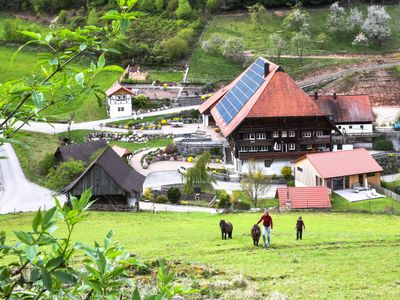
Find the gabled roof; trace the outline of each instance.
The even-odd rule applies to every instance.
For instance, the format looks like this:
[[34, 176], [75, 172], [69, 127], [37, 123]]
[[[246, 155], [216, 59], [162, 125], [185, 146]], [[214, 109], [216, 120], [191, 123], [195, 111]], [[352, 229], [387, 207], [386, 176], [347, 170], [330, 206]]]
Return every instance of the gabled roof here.
[[84, 162], [88, 162], [93, 154], [100, 149], [109, 147], [106, 140], [102, 139], [96, 141], [91, 141], [83, 143], [67, 145], [58, 147], [55, 154], [56, 156], [60, 155], [62, 161], [73, 160], [79, 160]]
[[[240, 75], [228, 86], [218, 91], [211, 97], [207, 101], [203, 103], [199, 109], [201, 113], [206, 113], [210, 112], [221, 131], [226, 138], [235, 130], [246, 117], [257, 118], [273, 117], [322, 116], [327, 116], [318, 105], [285, 73], [279, 66], [274, 64], [263, 58], [258, 58], [255, 62]], [[260, 67], [268, 70], [261, 75], [261, 84], [253, 83], [256, 90], [254, 93], [247, 91], [247, 85], [242, 83], [246, 80], [246, 76], [253, 69], [260, 72]], [[220, 103], [228, 103], [226, 110], [229, 117], [226, 117], [226, 112], [222, 111]], [[230, 94], [235, 94], [238, 89], [245, 92], [239, 92], [237, 97], [231, 97]], [[244, 94], [251, 95], [248, 100], [243, 96]], [[260, 78], [255, 75], [254, 82]], [[253, 85], [251, 80], [246, 81]]]
[[128, 149], [122, 147], [116, 146], [118, 145], [113, 145], [112, 148], [117, 154], [119, 157], [123, 157], [127, 156], [132, 155], [132, 151], [131, 153]]
[[329, 178], [352, 175], [383, 171], [382, 167], [374, 159], [364, 148], [358, 148], [358, 149], [328, 152], [311, 153], [304, 156], [296, 161], [306, 158], [310, 161], [322, 178]]
[[129, 193], [134, 192], [141, 193], [143, 185], [146, 177], [136, 171], [130, 166], [121, 158], [118, 155], [113, 149], [107, 146], [107, 149], [93, 161], [81, 175], [66, 187], [64, 188], [62, 192], [65, 193], [73, 189], [76, 184], [86, 175], [93, 166], [97, 165], [103, 169], [116, 183], [119, 187]]
[[330, 208], [331, 204], [328, 192], [328, 188], [325, 186], [319, 186], [315, 187], [287, 187], [277, 188], [276, 196], [279, 198], [280, 207], [286, 207], [289, 201], [291, 209], [316, 208]]
[[116, 82], [105, 92], [107, 97], [108, 97], [115, 94], [117, 92], [121, 90], [122, 90], [128, 93], [133, 95], [134, 93], [130, 90], [127, 88], [123, 86], [118, 82]]
[[368, 95], [337, 95], [335, 100], [333, 95], [318, 95], [317, 99], [315, 99], [315, 96], [311, 96], [319, 105], [323, 111], [327, 114], [335, 116], [334, 117], [335, 124], [356, 123], [367, 123], [374, 122], [375, 118], [373, 112], [369, 97]]

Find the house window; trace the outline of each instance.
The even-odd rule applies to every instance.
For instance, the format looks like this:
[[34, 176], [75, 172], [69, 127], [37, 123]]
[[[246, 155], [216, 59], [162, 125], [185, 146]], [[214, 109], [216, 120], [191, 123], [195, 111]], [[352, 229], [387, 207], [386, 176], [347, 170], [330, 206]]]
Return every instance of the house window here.
[[291, 152], [292, 151], [296, 149], [296, 145], [294, 143], [290, 143], [288, 146], [288, 148]]
[[257, 140], [262, 139], [266, 139], [266, 133], [257, 133], [256, 136]]
[[286, 138], [287, 136], [287, 131], [282, 131], [281, 134], [282, 138]]
[[255, 138], [255, 134], [253, 133], [246, 133], [243, 135], [243, 139], [246, 140], [254, 140]]
[[295, 137], [295, 131], [289, 131], [289, 137]]
[[118, 112], [123, 111], [124, 111], [124, 107], [118, 107]]
[[319, 177], [317, 176], [315, 176], [315, 185], [318, 186], [319, 186]]
[[306, 149], [308, 150], [312, 150], [313, 149], [312, 144], [307, 144]]
[[252, 145], [250, 147], [250, 152], [257, 152], [258, 150], [258, 146]]
[[267, 152], [268, 150], [268, 146], [266, 145], [263, 145], [259, 146], [259, 151], [262, 152]]
[[339, 125], [339, 126], [336, 127], [339, 129], [343, 128]]
[[319, 137], [323, 136], [323, 131], [316, 131], [316, 136]]
[[303, 137], [307, 137], [305, 138], [311, 137], [311, 131], [304, 131], [303, 133]]
[[303, 169], [301, 167], [297, 167], [297, 171], [302, 172], [303, 172]]
[[273, 146], [274, 151], [281, 151], [282, 149], [282, 145], [277, 143], [275, 143], [274, 148]]
[[239, 152], [247, 152], [248, 150], [248, 146], [240, 146], [239, 148]]
[[354, 127], [351, 125], [350, 124], [349, 129], [352, 129]]
[[317, 150], [324, 150], [326, 146], [323, 144], [317, 144]]
[[342, 144], [338, 144], [337, 146], [337, 150], [342, 150], [343, 147]]
[[279, 136], [279, 132], [277, 131], [273, 131], [273, 138], [278, 138]]
[[364, 126], [362, 125], [359, 126], [361, 127], [359, 128], [364, 129]]
[[371, 173], [367, 173], [366, 176], [369, 177], [374, 177], [375, 176], [375, 172], [369, 172]]
[[272, 160], [268, 159], [270, 160], [265, 160], [264, 163], [265, 167], [267, 168], [271, 167], [272, 163]]

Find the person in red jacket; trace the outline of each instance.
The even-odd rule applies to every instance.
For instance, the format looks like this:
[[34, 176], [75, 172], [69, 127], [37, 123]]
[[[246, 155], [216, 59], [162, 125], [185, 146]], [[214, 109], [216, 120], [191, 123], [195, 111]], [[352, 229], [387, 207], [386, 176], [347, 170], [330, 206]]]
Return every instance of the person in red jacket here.
[[266, 208], [264, 212], [259, 221], [256, 223], [259, 224], [262, 220], [263, 222], [262, 228], [261, 232], [263, 237], [264, 245], [264, 247], [267, 247], [266, 241], [266, 237], [265, 236], [267, 232], [268, 243], [268, 247], [270, 247], [270, 240], [271, 232], [273, 228], [273, 223], [272, 219], [267, 210]]

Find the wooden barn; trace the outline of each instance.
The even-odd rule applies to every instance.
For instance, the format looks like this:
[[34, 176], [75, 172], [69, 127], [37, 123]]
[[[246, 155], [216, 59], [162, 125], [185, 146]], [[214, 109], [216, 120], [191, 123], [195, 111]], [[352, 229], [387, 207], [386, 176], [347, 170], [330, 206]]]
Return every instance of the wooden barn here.
[[57, 162], [59, 163], [71, 160], [79, 160], [87, 163], [91, 160], [92, 155], [101, 149], [105, 150], [108, 146], [106, 140], [101, 139], [101, 140], [82, 143], [76, 144], [72, 144], [58, 147], [54, 155]]
[[107, 147], [87, 168], [81, 175], [61, 191], [68, 196], [72, 195], [76, 196], [80, 196], [84, 190], [91, 188], [94, 199], [97, 199], [96, 204], [110, 205], [112, 210], [119, 206], [126, 207], [138, 207], [138, 201], [141, 194], [145, 177], [136, 171], [111, 148]]

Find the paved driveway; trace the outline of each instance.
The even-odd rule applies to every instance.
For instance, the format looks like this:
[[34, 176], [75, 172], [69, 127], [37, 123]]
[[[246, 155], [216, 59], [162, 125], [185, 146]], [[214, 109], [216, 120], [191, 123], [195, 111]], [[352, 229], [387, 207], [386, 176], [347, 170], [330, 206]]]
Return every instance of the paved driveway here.
[[[0, 147], [0, 156], [8, 157], [5, 159], [0, 159], [0, 181], [2, 181], [0, 196], [0, 214], [15, 212], [35, 211], [40, 208], [43, 210], [47, 210], [55, 205], [52, 193], [51, 191], [27, 180], [22, 170], [16, 155], [10, 144], [5, 144]], [[65, 196], [60, 196], [59, 199], [62, 204], [65, 200]]]
[[167, 204], [159, 204], [151, 202], [145, 202], [141, 201], [140, 204], [140, 209], [145, 210], [153, 210], [153, 206], [156, 213], [157, 212], [179, 212], [183, 213], [196, 212], [206, 212], [211, 214], [215, 214], [219, 211], [217, 209], [213, 208], [194, 206], [177, 205]]

